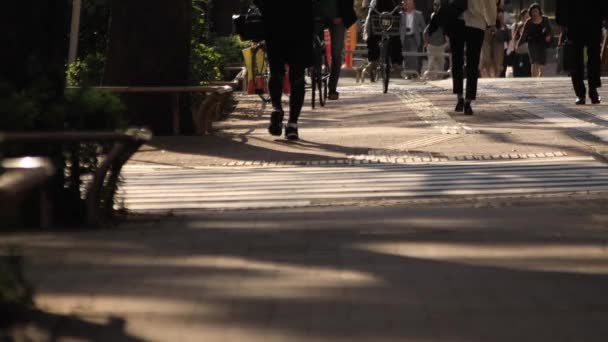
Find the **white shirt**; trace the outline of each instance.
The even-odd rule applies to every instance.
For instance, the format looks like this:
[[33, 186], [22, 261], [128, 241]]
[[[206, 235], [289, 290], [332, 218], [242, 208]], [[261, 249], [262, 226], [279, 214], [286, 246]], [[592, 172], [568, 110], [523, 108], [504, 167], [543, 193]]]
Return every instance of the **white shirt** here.
[[411, 33], [409, 34], [413, 34], [414, 16], [414, 11], [411, 12], [407, 13], [406, 14], [406, 27], [408, 30], [406, 31]]

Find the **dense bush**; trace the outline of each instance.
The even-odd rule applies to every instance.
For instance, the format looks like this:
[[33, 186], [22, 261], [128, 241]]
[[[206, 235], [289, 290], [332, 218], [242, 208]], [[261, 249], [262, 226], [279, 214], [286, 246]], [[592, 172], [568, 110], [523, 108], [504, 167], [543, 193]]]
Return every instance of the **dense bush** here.
[[85, 56], [83, 59], [78, 59], [74, 62], [68, 65], [66, 76], [68, 86], [97, 86], [101, 85], [103, 74], [105, 60], [105, 56], [101, 53], [94, 53]]
[[[204, 84], [210, 81], [221, 80], [226, 74], [223, 69], [227, 64], [242, 64], [242, 50], [249, 44], [240, 40], [238, 36], [218, 37], [212, 32], [209, 29], [206, 17], [205, 7], [198, 4], [200, 1], [193, 1], [192, 41], [191, 65], [192, 73], [192, 82], [198, 84]], [[208, 1], [202, 1], [204, 4]]]
[[[68, 89], [62, 101], [48, 105], [46, 93], [33, 89], [12, 94], [9, 98], [0, 99], [0, 131], [92, 131], [111, 131], [125, 128], [124, 107], [116, 95], [87, 88]], [[50, 158], [57, 167], [56, 178], [53, 183], [52, 193], [56, 219], [61, 222], [77, 224], [83, 222], [85, 215], [82, 181], [83, 175], [93, 173], [97, 169], [99, 157], [107, 152], [109, 147], [103, 144], [91, 142], [65, 145], [49, 144], [14, 144], [2, 146], [3, 157], [40, 156]], [[110, 215], [117, 184], [107, 183], [102, 191], [104, 195], [101, 205]], [[36, 223], [37, 218], [36, 202], [25, 207], [27, 222], [15, 222], [21, 224]]]

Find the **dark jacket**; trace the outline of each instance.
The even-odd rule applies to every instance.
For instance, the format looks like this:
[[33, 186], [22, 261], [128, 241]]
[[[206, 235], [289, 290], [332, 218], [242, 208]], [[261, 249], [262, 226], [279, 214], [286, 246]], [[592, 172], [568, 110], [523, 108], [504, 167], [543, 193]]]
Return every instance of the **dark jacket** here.
[[348, 28], [356, 22], [357, 18], [356, 14], [354, 10], [354, 0], [338, 0], [338, 17], [342, 18], [345, 27]]
[[[254, 2], [260, 9], [264, 23], [266, 43], [268, 47], [273, 53], [273, 57], [279, 57], [284, 63], [291, 64], [299, 64], [310, 65], [313, 53], [312, 48], [313, 24], [312, 4], [311, 0], [254, 0]], [[282, 61], [275, 61], [279, 63]]]
[[602, 21], [608, 19], [608, 1], [604, 0], [557, 0], [556, 5], [556, 21], [558, 25], [568, 27], [569, 36], [586, 35], [592, 32], [601, 32], [602, 25]]

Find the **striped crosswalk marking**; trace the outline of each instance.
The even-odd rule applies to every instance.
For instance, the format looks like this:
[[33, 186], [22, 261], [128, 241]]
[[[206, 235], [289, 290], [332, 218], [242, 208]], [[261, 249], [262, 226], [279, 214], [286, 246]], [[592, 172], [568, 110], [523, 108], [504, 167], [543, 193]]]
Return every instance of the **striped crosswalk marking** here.
[[370, 200], [386, 200], [462, 196], [517, 195], [598, 191], [608, 191], [608, 167], [600, 162], [588, 157], [567, 157], [550, 159], [545, 161], [533, 160], [457, 162], [443, 162], [420, 165], [373, 164], [363, 165], [232, 167], [203, 167], [195, 168], [159, 167], [152, 165], [139, 165], [127, 166], [124, 171], [125, 183], [121, 191], [120, 198], [129, 210], [136, 211], [190, 209], [235, 209], [297, 207], [324, 204]]

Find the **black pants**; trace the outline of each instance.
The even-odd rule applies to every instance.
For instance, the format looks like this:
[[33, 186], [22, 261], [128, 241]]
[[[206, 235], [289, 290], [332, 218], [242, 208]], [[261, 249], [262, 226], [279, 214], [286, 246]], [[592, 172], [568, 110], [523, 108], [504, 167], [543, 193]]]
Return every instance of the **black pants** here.
[[453, 94], [463, 94], [464, 63], [465, 47], [466, 45], [466, 73], [467, 77], [466, 92], [466, 99], [471, 100], [476, 100], [479, 72], [479, 65], [481, 52], [485, 31], [480, 29], [468, 27], [464, 26], [464, 21], [462, 21], [449, 28], [448, 33], [452, 54], [452, 67], [453, 89]]
[[601, 87], [601, 56], [601, 46], [602, 33], [598, 28], [597, 32], [587, 32], [578, 34], [573, 38], [576, 58], [574, 62], [574, 70], [570, 73], [576, 96], [579, 97], [584, 98], [586, 94], [586, 90], [584, 82], [584, 72], [585, 68], [584, 61], [584, 49], [587, 48], [587, 54], [588, 58], [587, 65], [587, 74], [589, 89], [595, 89]]
[[530, 60], [528, 54], [516, 54], [515, 52], [514, 56], [513, 69], [514, 73], [514, 77], [531, 77], [531, 65]]
[[[305, 66], [297, 65], [289, 65], [289, 80], [291, 88], [291, 93], [289, 101], [290, 112], [289, 113], [289, 123], [297, 123], [303, 105], [305, 94], [305, 82], [304, 78], [305, 72]], [[273, 109], [280, 110], [282, 111], [282, 106], [283, 82], [286, 70], [284, 63], [274, 63], [270, 62], [270, 71], [269, 90]]]
[[[391, 62], [394, 64], [401, 65], [403, 60], [402, 51], [402, 46], [401, 42], [400, 37], [395, 36], [390, 38], [389, 43], [389, 53], [391, 57]], [[378, 62], [380, 55], [380, 49], [379, 44], [381, 40], [381, 36], [375, 35], [370, 35], [367, 40], [368, 56], [368, 60], [371, 62]]]

